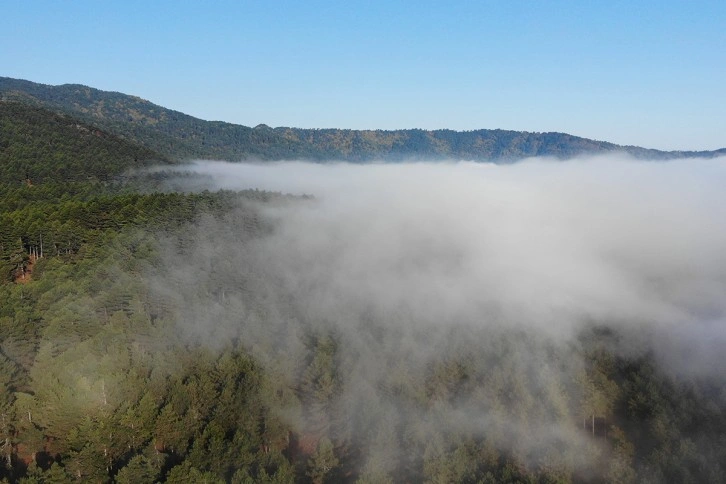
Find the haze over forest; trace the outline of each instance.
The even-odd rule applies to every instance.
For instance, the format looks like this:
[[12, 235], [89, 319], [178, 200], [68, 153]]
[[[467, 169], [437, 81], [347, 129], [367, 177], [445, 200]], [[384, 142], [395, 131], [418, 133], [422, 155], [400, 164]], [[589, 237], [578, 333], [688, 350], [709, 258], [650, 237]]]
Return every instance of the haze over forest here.
[[726, 160], [723, 151], [667, 152], [620, 146], [561, 134], [484, 130], [469, 132], [409, 130], [393, 131], [310, 130], [243, 126], [199, 120], [131, 96], [76, 85], [50, 86], [0, 77], [0, 284], [1, 478], [11, 482], [546, 482], [723, 482], [726, 478], [726, 385], [719, 361], [726, 350], [726, 191]]
[[[238, 246], [236, 228], [203, 224], [191, 239], [202, 238], [202, 247], [190, 249], [194, 257], [166, 261], [179, 278], [191, 270], [194, 280], [231, 277], [238, 267], [254, 267], [279, 281], [285, 294], [312, 319], [344, 332], [369, 317], [389, 324], [447, 328], [472, 325], [478, 329], [518, 329], [561, 343], [572, 342], [584, 328], [602, 326], [625, 333], [634, 354], [652, 352], [667, 371], [685, 375], [721, 377], [721, 368], [713, 363], [726, 343], [722, 320], [726, 308], [722, 296], [726, 287], [726, 227], [714, 221], [726, 219], [726, 201], [721, 189], [726, 173], [725, 159], [703, 161], [679, 160], [664, 164], [639, 161], [618, 155], [559, 162], [534, 159], [508, 166], [466, 162], [352, 165], [346, 164], [321, 165], [301, 163], [241, 164], [196, 161], [182, 172], [204, 176], [185, 188], [239, 190], [252, 186], [268, 191], [315, 196], [312, 200], [290, 207], [269, 207], [262, 211], [276, 229], [258, 244]], [[215, 317], [208, 324], [192, 326], [196, 339], [238, 330]], [[194, 303], [192, 310], [203, 323], [208, 309]], [[181, 188], [188, 180], [171, 178], [165, 182]], [[420, 352], [428, 353], [443, 343], [421, 345]], [[180, 302], [193, 300], [180, 294]], [[447, 350], [433, 358], [446, 358]], [[362, 353], [376, 354], [374, 347]], [[407, 347], [399, 342], [393, 348]]]

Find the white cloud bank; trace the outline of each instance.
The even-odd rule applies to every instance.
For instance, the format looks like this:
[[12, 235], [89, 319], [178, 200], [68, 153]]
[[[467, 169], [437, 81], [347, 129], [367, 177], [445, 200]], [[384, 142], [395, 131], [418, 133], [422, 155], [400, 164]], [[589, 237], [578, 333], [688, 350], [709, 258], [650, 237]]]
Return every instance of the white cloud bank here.
[[[578, 390], [573, 383], [584, 364], [576, 339], [593, 324], [615, 328], [620, 337], [611, 350], [635, 355], [652, 351], [667, 371], [680, 376], [723, 379], [719, 365], [726, 347], [726, 159], [645, 162], [610, 156], [564, 162], [535, 159], [508, 166], [464, 162], [362, 165], [297, 163], [245, 164], [198, 162], [186, 169], [206, 176], [208, 188], [258, 189], [315, 195], [315, 200], [262, 204], [259, 209], [271, 230], [253, 237], [248, 236], [249, 206], [220, 218], [206, 217], [187, 229], [183, 251], [171, 242], [163, 253], [165, 271], [157, 277], [155, 287], [180, 306], [181, 329], [193, 342], [217, 346], [237, 338], [265, 364], [284, 368], [279, 374], [296, 375], [305, 368], [311, 332], [333, 333], [341, 345], [336, 371], [343, 376], [342, 393], [333, 404], [341, 409], [352, 434], [362, 412], [377, 426], [404, 419], [423, 432], [453, 431], [466, 414], [466, 431], [484, 434], [504, 451], [525, 452], [525, 460], [535, 463], [559, 447], [553, 443], [565, 440], [580, 470], [593, 465], [599, 452], [592, 450], [577, 426]], [[462, 360], [475, 367], [469, 395], [446, 412], [420, 416], [417, 397], [406, 393], [407, 381], [428, 381], [436, 364]], [[399, 448], [371, 444], [371, 455], [396, 456]], [[513, 397], [511, 408], [498, 406], [503, 394]], [[543, 427], [533, 439], [532, 421]]]
[[278, 223], [275, 233], [256, 245], [256, 260], [264, 260], [265, 270], [282, 279], [315, 318], [330, 320], [374, 310], [382, 315], [408, 314], [410, 319], [444, 325], [465, 323], [518, 325], [565, 337], [584, 321], [669, 330], [662, 346], [675, 356], [679, 353], [673, 338], [696, 344], [701, 350], [678, 363], [706, 370], [713, 354], [726, 346], [726, 159], [641, 162], [614, 156], [560, 162], [536, 159], [506, 166], [466, 162], [356, 165], [299, 163], [243, 164], [198, 161], [189, 170], [210, 176], [215, 187], [232, 189], [255, 188], [298, 194], [314, 194], [315, 202], [266, 210]]

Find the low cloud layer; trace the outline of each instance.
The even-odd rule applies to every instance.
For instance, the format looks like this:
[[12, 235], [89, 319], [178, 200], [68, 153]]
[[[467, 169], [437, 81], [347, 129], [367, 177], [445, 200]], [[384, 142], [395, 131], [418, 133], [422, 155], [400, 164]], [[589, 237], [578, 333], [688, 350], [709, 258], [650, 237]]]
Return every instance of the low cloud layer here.
[[[335, 319], [352, 312], [375, 311], [385, 314], [410, 313], [411, 319], [443, 325], [477, 321], [481, 324], [519, 325], [564, 338], [585, 321], [666, 330], [677, 340], [686, 340], [704, 347], [694, 356], [709, 355], [723, 347], [726, 282], [726, 159], [702, 161], [639, 162], [614, 156], [562, 162], [535, 159], [506, 166], [462, 162], [369, 165], [282, 163], [260, 165], [198, 162], [189, 169], [211, 177], [214, 186], [231, 189], [254, 188], [315, 196], [314, 202], [267, 210], [277, 224], [274, 234], [256, 247], [269, 272], [280, 277], [318, 319]], [[677, 341], [662, 341], [670, 354]], [[706, 372], [711, 361], [702, 361]]]
[[[205, 176], [207, 188], [272, 190], [299, 195], [314, 195], [314, 199], [260, 205], [263, 236], [248, 237], [249, 212], [244, 207], [222, 219], [205, 218], [189, 230], [185, 251], [165, 250], [166, 274], [156, 281], [158, 289], [183, 307], [181, 325], [192, 342], [218, 346], [237, 338], [271, 367], [287, 366], [288, 375], [302, 365], [309, 333], [332, 333], [344, 350], [337, 369], [348, 383], [337, 402], [353, 422], [363, 402], [380, 413], [373, 421], [385, 422], [415, 415], [405, 381], [435, 379], [435, 367], [454, 361], [480, 361], [482, 376], [453, 411], [438, 415], [436, 425], [421, 415], [422, 433], [455, 428], [461, 416], [478, 412], [483, 434], [498, 435], [497, 448], [526, 454], [525, 460], [536, 462], [551, 451], [552, 440], [564, 439], [575, 449], [585, 445], [575, 428], [561, 423], [576, 404], [568, 388], [584, 363], [575, 349], [577, 339], [586, 329], [601, 325], [616, 329], [621, 337], [612, 350], [632, 357], [651, 352], [671, 376], [721, 379], [719, 360], [726, 348], [726, 159], [646, 162], [612, 156], [564, 162], [536, 159], [506, 166], [465, 162], [360, 165], [299, 163], [247, 164], [197, 162], [186, 170]], [[539, 438], [530, 440], [520, 430], [524, 421], [543, 429]], [[488, 404], [499, 400], [509, 394], [522, 413]], [[525, 392], [518, 396], [511, 375], [528, 375]], [[380, 455], [380, 444], [371, 444], [371, 455]]]

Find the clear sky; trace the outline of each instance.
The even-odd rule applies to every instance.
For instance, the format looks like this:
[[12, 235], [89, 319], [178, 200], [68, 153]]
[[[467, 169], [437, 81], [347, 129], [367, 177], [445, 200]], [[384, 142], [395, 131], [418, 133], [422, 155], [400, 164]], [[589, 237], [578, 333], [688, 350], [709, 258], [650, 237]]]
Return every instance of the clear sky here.
[[389, 129], [412, 128], [469, 130], [483, 128], [566, 132], [584, 137], [664, 149], [712, 149], [726, 147], [726, 1], [518, 1], [304, 1], [55, 1], [7, 0], [0, 9], [0, 75], [50, 84], [77, 83], [134, 95], [198, 117], [250, 125]]

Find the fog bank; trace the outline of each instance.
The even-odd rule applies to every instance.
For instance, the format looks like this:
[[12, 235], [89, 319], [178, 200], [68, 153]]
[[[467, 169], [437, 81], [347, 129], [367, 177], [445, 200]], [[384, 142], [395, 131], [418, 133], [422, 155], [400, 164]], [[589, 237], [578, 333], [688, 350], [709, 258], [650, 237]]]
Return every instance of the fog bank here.
[[311, 317], [323, 320], [346, 319], [350, 314], [371, 311], [391, 315], [409, 312], [412, 320], [440, 325], [477, 321], [481, 325], [515, 325], [560, 337], [570, 337], [580, 324], [594, 322], [668, 331], [660, 349], [676, 358], [678, 341], [688, 341], [701, 349], [678, 363], [694, 370], [708, 371], [713, 353], [723, 348], [726, 277], [726, 160], [684, 160], [665, 163], [643, 162], [612, 156], [562, 162], [535, 159], [507, 166], [462, 162], [364, 165], [287, 163], [259, 164], [196, 162], [189, 170], [211, 177], [213, 187], [232, 189], [254, 188], [315, 196], [315, 202], [264, 210], [276, 223], [274, 234], [255, 246], [269, 273], [278, 276], [306, 305]]
[[[618, 332], [610, 351], [630, 358], [653, 353], [663, 372], [677, 377], [722, 380], [719, 359], [726, 349], [726, 159], [645, 162], [612, 156], [564, 162], [536, 159], [505, 166], [464, 162], [354, 165], [297, 163], [247, 164], [196, 162], [187, 170], [203, 176], [207, 188], [272, 190], [315, 198], [246, 206], [221, 218], [203, 218], [187, 230], [182, 250], [171, 240], [163, 252], [164, 273], [155, 279], [156, 290], [180, 306], [179, 327], [191, 343], [216, 348], [237, 340], [271, 370], [304, 382], [330, 336], [335, 347], [333, 380], [339, 388], [326, 412], [344, 416], [333, 437], [342, 440], [355, 438], [357, 421], [373, 422], [382, 428], [404, 420], [423, 437], [459, 431], [490, 439], [498, 449], [531, 464], [555, 458], [561, 445], [572, 450], [574, 468], [583, 473], [602, 452], [578, 430], [577, 420], [593, 413], [578, 382], [586, 365], [577, 340], [593, 327], [608, 327]], [[417, 384], [438, 396], [437, 375], [467, 371], [464, 388], [440, 395], [451, 405], [432, 419], [415, 390]], [[390, 466], [396, 467], [396, 446], [368, 441], [370, 466], [383, 466], [374, 456], [389, 456]]]

